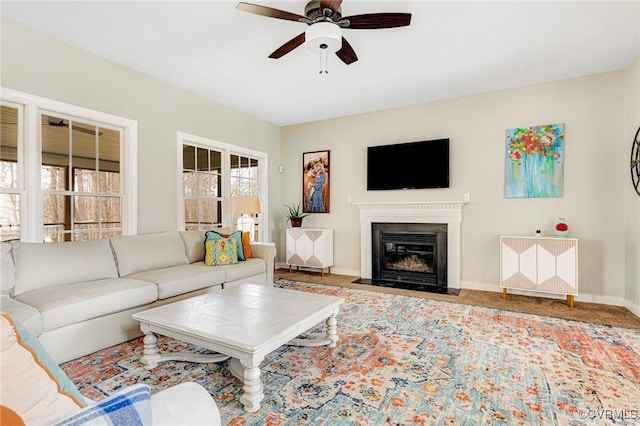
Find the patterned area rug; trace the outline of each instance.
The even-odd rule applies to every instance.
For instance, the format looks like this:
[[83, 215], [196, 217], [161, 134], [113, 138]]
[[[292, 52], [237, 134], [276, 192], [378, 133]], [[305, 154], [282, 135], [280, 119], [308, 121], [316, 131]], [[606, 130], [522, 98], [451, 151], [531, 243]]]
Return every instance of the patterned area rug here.
[[[205, 364], [166, 361], [150, 372], [141, 367], [142, 338], [63, 364], [62, 368], [88, 398], [100, 399], [126, 386], [141, 382], [149, 384], [155, 392], [186, 380], [196, 381], [209, 389], [217, 403], [225, 425], [441, 425], [516, 424], [571, 425], [594, 424], [640, 425], [640, 330], [619, 328], [432, 300], [296, 282], [279, 279], [275, 285], [290, 289], [345, 297], [338, 320], [340, 339], [336, 348], [285, 346], [270, 354], [261, 365], [265, 398], [259, 411], [252, 414], [245, 413], [239, 400], [242, 384], [228, 371], [227, 363]], [[168, 338], [160, 338], [160, 350], [181, 350], [206, 351]], [[324, 333], [324, 327], [317, 326], [308, 335]]]

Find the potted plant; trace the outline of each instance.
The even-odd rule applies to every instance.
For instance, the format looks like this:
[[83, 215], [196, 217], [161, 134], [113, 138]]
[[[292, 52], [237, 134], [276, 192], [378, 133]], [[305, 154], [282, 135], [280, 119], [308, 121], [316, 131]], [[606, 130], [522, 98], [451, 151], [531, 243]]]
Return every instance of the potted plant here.
[[300, 203], [296, 204], [289, 205], [285, 205], [287, 212], [286, 216], [288, 221], [290, 222], [292, 227], [300, 227], [302, 223], [303, 218], [310, 214], [301, 214]]

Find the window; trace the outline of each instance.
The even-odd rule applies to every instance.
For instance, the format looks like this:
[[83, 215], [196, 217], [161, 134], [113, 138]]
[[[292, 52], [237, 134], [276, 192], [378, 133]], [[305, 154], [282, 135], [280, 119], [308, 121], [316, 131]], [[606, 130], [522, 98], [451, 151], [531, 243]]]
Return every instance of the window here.
[[[136, 234], [135, 184], [136, 126], [134, 121], [30, 95], [3, 89], [2, 102], [0, 153], [0, 239], [6, 240], [19, 238], [24, 241], [58, 242], [99, 239], [122, 234]], [[25, 205], [31, 206], [27, 211]]]
[[185, 230], [202, 230], [221, 227], [223, 220], [222, 173], [222, 152], [215, 150], [184, 144], [183, 149], [183, 175]]
[[187, 134], [179, 133], [178, 138], [180, 161], [182, 165], [180, 172], [182, 186], [180, 196], [184, 199], [183, 208], [179, 211], [185, 230], [204, 230], [221, 227], [229, 227], [251, 231], [254, 240], [260, 240], [261, 223], [266, 223], [265, 214], [256, 212], [249, 213], [233, 211], [233, 198], [255, 196], [259, 197], [262, 212], [266, 211], [266, 170], [267, 154]]
[[15, 104], [4, 102], [0, 105], [0, 210], [0, 241], [20, 239], [20, 230], [21, 196], [23, 192], [24, 179], [20, 175], [20, 170], [18, 166], [18, 142], [22, 135], [19, 131], [23, 125], [23, 117], [22, 110]]
[[41, 114], [41, 156], [42, 160], [41, 173], [41, 187], [43, 196], [44, 241], [70, 241], [99, 239], [121, 234], [121, 207], [123, 194], [120, 185], [120, 150], [122, 130], [106, 128], [81, 121], [75, 121], [52, 115]]
[[[239, 197], [259, 196], [259, 159], [237, 154], [231, 154], [230, 158], [231, 194], [232, 198]], [[251, 202], [233, 200], [232, 221], [236, 227], [244, 232], [249, 232], [251, 241], [257, 240], [259, 236], [259, 217], [260, 211], [259, 201], [256, 206], [251, 207]], [[237, 205], [243, 205], [252, 211], [241, 211]]]
[[257, 158], [251, 158], [247, 156], [243, 156], [238, 154], [231, 154], [230, 159], [231, 193], [232, 196], [244, 196], [259, 195], [259, 162]]

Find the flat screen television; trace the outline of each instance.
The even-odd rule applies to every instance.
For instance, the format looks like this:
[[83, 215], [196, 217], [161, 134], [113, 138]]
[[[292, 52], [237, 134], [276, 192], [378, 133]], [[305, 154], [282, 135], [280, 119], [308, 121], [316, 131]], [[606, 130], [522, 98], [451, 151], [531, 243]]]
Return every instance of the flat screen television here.
[[419, 189], [424, 188], [449, 188], [449, 139], [433, 140], [368, 147], [367, 164], [367, 190]]

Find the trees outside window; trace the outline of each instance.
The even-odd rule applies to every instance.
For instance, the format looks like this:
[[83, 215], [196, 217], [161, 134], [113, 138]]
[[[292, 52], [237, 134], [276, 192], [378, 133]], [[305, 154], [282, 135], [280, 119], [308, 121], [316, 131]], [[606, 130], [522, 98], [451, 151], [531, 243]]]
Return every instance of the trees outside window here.
[[[262, 205], [262, 212], [265, 212], [266, 198], [266, 170], [267, 154], [191, 135], [179, 133], [178, 142], [182, 165], [181, 172], [183, 204], [183, 210], [178, 213], [182, 216], [185, 230], [205, 230], [223, 227], [230, 227], [236, 229], [244, 229], [248, 225], [241, 222], [248, 217], [241, 217], [241, 212], [233, 212], [233, 197], [258, 196]], [[260, 241], [260, 226], [264, 221], [265, 213], [250, 214], [255, 224], [253, 238]]]
[[34, 242], [58, 242], [100, 239], [122, 234], [136, 234], [135, 184], [136, 172], [135, 155], [137, 148], [137, 125], [134, 121], [2, 88], [0, 127], [0, 241], [16, 239]]
[[81, 121], [43, 114], [41, 118], [42, 149], [41, 186], [43, 194], [43, 212], [44, 240], [53, 242], [87, 240], [105, 238], [122, 233], [121, 206], [122, 200], [120, 156], [121, 130], [106, 128]]
[[19, 105], [3, 102], [0, 106], [0, 241], [19, 239], [21, 230], [21, 204], [24, 182], [20, 175], [20, 170], [18, 166], [18, 141], [21, 135], [19, 131], [23, 124], [23, 115]]

